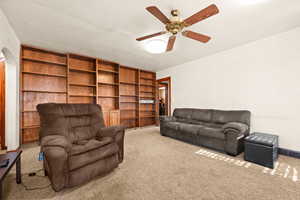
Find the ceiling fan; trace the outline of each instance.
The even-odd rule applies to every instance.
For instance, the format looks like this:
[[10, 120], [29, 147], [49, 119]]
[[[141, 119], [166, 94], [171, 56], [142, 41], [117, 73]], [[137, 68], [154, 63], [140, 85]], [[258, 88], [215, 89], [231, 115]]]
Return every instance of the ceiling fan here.
[[170, 51], [173, 49], [176, 38], [176, 35], [180, 32], [181, 32], [183, 36], [205, 43], [212, 39], [208, 36], [188, 30], [183, 30], [183, 29], [201, 21], [218, 13], [219, 13], [219, 11], [216, 5], [214, 4], [213, 4], [198, 12], [184, 20], [182, 20], [179, 16], [179, 10], [172, 10], [171, 13], [172, 17], [170, 19], [165, 16], [156, 6], [150, 6], [145, 9], [149, 12], [162, 22], [165, 26], [166, 31], [163, 31], [149, 35], [141, 37], [136, 39], [137, 41], [141, 41], [168, 33], [172, 34], [173, 35], [169, 37], [168, 44], [166, 50], [166, 51]]

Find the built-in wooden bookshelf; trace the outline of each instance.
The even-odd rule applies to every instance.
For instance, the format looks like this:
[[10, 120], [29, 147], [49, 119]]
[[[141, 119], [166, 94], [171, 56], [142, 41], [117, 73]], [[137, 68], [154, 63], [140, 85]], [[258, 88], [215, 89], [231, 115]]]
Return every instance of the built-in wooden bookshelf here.
[[22, 105], [21, 116], [22, 120], [21, 123], [22, 143], [30, 142], [38, 140], [40, 122], [38, 113], [36, 109], [36, 106], [41, 103], [53, 102], [60, 103], [67, 103], [67, 55], [59, 53], [27, 46], [23, 46], [21, 53], [21, 69], [22, 73], [21, 80], [21, 88], [20, 86]]
[[97, 59], [79, 55], [72, 54], [68, 54], [68, 103], [96, 103], [96, 78], [97, 70], [96, 72], [97, 64]]
[[139, 123], [140, 127], [145, 126], [156, 124], [158, 119], [158, 112], [156, 104], [157, 104], [156, 80], [156, 73], [142, 70], [140, 70], [139, 75]]
[[[100, 59], [71, 53], [67, 54], [50, 51], [30, 46], [22, 45], [21, 58], [21, 101], [22, 105], [21, 116], [21, 133], [22, 143], [26, 143], [38, 140], [40, 123], [38, 114], [36, 108], [37, 104], [50, 102], [57, 103], [91, 103], [100, 104], [103, 110], [105, 124], [109, 126], [121, 124], [129, 128], [151, 125], [156, 123], [158, 113], [156, 108], [157, 103], [155, 73], [125, 66], [121, 66], [117, 63]], [[153, 100], [153, 103], [144, 103], [140, 100]]]
[[138, 77], [139, 71], [138, 69], [122, 66], [120, 68], [120, 72], [123, 76], [120, 76], [120, 112], [121, 124], [125, 126], [130, 128], [135, 127], [139, 127], [139, 121], [138, 119], [139, 115], [138, 108], [139, 110], [138, 104], [139, 92], [138, 94], [139, 86], [139, 81]]

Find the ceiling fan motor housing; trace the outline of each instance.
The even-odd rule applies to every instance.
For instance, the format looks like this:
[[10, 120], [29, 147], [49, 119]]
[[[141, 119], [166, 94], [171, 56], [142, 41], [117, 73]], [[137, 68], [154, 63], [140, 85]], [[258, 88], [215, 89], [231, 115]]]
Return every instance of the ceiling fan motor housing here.
[[166, 26], [166, 30], [174, 35], [175, 35], [180, 32], [181, 32], [184, 27], [185, 27], [185, 23], [183, 22], [182, 21], [179, 16], [180, 13], [179, 10], [175, 9], [177, 10], [172, 10], [171, 13], [172, 17], [170, 19], [170, 23], [167, 23]]

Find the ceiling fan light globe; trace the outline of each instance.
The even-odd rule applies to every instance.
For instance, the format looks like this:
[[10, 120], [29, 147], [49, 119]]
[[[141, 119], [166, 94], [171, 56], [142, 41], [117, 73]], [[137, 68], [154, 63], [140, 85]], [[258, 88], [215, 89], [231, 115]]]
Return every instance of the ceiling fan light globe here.
[[151, 40], [146, 43], [145, 46], [146, 51], [150, 52], [148, 53], [156, 54], [160, 54], [165, 52], [167, 44], [166, 41], [165, 41], [161, 39], [153, 39], [155, 40]]

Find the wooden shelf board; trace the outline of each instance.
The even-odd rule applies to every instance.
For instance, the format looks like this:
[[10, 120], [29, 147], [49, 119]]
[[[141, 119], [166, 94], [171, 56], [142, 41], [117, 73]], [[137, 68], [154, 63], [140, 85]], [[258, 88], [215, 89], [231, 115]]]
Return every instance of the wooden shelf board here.
[[140, 96], [140, 98], [148, 99], [152, 99], [151, 100], [156, 98], [154, 97], [144, 96]]
[[157, 116], [154, 115], [152, 116], [140, 116], [140, 118], [155, 118]]
[[139, 118], [137, 117], [130, 117], [126, 118], [121, 118], [120, 117], [121, 121], [126, 120], [135, 120]]
[[96, 71], [83, 69], [73, 68], [69, 67], [70, 72], [71, 71], [74, 71], [88, 73], [96, 73]]
[[128, 101], [124, 101], [119, 103], [139, 103], [136, 101], [129, 101], [131, 102]]
[[68, 76], [64, 75], [60, 75], [50, 74], [44, 73], [30, 72], [26, 71], [28, 72], [24, 71], [21, 73], [25, 74], [29, 74], [41, 76], [45, 76], [56, 77], [65, 78]]
[[140, 84], [140, 86], [153, 87], [155, 87], [155, 85], [144, 84]]
[[104, 72], [108, 73], [119, 74], [119, 72], [111, 70], [100, 68], [98, 68], [98, 71]]
[[139, 109], [120, 109], [120, 111], [137, 111]]
[[23, 129], [31, 129], [40, 128], [40, 126], [38, 125], [35, 125], [31, 126], [27, 126], [21, 128]]
[[87, 95], [81, 94], [83, 95], [79, 94], [74, 95], [76, 94], [71, 94], [68, 96], [73, 97], [94, 97], [97, 95]]
[[157, 112], [154, 110], [140, 110], [140, 112]]
[[96, 87], [96, 85], [90, 84], [81, 84], [77, 83], [79, 84], [75, 83], [77, 84], [73, 83], [68, 84], [71, 86], [76, 86], [89, 87]]
[[117, 86], [120, 84], [114, 83], [108, 83], [102, 82], [98, 82], [98, 84], [104, 85]]
[[99, 98], [119, 98], [119, 96], [108, 96], [98, 95]]
[[68, 65], [66, 63], [62, 63], [50, 61], [48, 61], [37, 59], [30, 58], [26, 57], [22, 57], [23, 60], [25, 60], [29, 61], [42, 63], [46, 64], [50, 64], [62, 66], [66, 67]]
[[33, 90], [22, 90], [22, 92], [30, 92], [45, 93], [54, 93], [63, 94], [67, 94], [67, 92], [63, 92], [53, 91], [47, 91]]
[[140, 93], [149, 93], [153, 94], [154, 92], [153, 91], [149, 92], [151, 91], [140, 91]]
[[127, 95], [123, 94], [125, 95], [121, 95], [119, 96], [130, 97], [138, 97], [138, 95]]
[[136, 85], [137, 87], [138, 83], [125, 82], [121, 81], [120, 81], [121, 84], [130, 85]]
[[144, 77], [140, 77], [140, 79], [149, 80], [155, 81], [155, 79], [151, 78]]
[[22, 113], [33, 112], [39, 112], [36, 110], [24, 110], [26, 111], [22, 111]]

